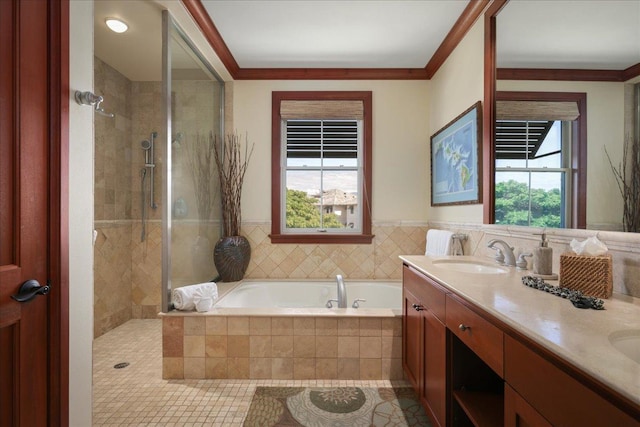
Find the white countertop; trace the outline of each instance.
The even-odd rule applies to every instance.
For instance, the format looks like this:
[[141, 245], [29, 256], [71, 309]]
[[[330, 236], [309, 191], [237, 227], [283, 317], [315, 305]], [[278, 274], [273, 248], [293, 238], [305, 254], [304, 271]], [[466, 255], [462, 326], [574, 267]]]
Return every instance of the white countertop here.
[[[609, 334], [622, 330], [640, 330], [640, 299], [617, 294], [605, 301], [605, 310], [582, 309], [575, 308], [570, 301], [523, 285], [520, 278], [531, 273], [531, 271], [518, 271], [512, 267], [502, 274], [481, 274], [456, 272], [434, 264], [434, 260], [449, 258], [460, 260], [476, 260], [491, 264], [490, 259], [465, 256], [453, 257], [412, 256], [399, 256], [405, 262], [516, 330], [551, 351], [640, 406], [640, 365], [614, 348], [609, 341]], [[557, 286], [557, 282], [548, 282]]]

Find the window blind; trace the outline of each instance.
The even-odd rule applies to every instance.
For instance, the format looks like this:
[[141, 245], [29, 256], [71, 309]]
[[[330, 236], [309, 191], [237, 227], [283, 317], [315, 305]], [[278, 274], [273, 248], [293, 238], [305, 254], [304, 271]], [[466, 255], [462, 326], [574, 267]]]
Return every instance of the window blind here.
[[358, 120], [286, 120], [286, 158], [358, 158]]
[[363, 102], [359, 100], [342, 100], [338, 101], [326, 100], [312, 100], [308, 101], [288, 100], [282, 100], [280, 107], [280, 114], [282, 119], [316, 119], [320, 118], [325, 119], [363, 119], [364, 113], [364, 109]]
[[579, 117], [579, 111], [576, 101], [512, 101], [504, 100], [502, 101], [496, 101], [496, 119], [503, 120], [516, 120], [531, 121], [535, 120], [548, 121], [573, 121]]

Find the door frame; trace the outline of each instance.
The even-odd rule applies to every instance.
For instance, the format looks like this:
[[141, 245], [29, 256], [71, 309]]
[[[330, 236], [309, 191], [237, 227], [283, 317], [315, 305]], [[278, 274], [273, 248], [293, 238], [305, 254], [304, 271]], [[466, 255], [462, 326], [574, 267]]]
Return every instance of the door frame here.
[[52, 290], [49, 296], [48, 329], [49, 349], [48, 361], [49, 383], [49, 397], [48, 408], [50, 426], [67, 426], [69, 422], [69, 241], [68, 237], [69, 233], [69, 104], [71, 93], [69, 85], [69, 0], [56, 0], [47, 2], [48, 12], [48, 33], [49, 51], [48, 55], [49, 97], [49, 173], [48, 276], [51, 280]]

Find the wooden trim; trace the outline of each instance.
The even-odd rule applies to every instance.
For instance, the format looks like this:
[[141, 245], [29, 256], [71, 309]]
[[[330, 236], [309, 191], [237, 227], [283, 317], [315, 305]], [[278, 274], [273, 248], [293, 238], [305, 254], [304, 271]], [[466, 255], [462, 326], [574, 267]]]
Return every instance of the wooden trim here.
[[200, 0], [181, 0], [183, 4], [190, 14], [226, 68], [234, 79], [237, 79], [240, 68], [228, 47], [210, 17]]
[[483, 116], [483, 160], [482, 164], [483, 184], [482, 189], [483, 211], [483, 223], [491, 224], [495, 222], [495, 204], [494, 200], [495, 180], [494, 168], [495, 160], [495, 102], [496, 80], [496, 16], [509, 0], [494, 0], [490, 5], [484, 15], [485, 32], [484, 37], [484, 93]]
[[460, 16], [443, 41], [434, 53], [425, 68], [427, 79], [431, 79], [475, 23], [485, 9], [489, 4], [491, 0], [470, 0]]
[[640, 63], [638, 63], [622, 71], [623, 77], [623, 81], [627, 81], [639, 76], [640, 76]]
[[614, 82], [622, 82], [629, 79], [624, 77], [625, 71], [611, 70], [595, 70], [573, 69], [547, 69], [525, 68], [497, 68], [496, 75], [498, 80], [539, 80], [562, 81], [591, 81]]
[[[526, 92], [504, 91], [495, 93], [494, 102], [498, 100], [503, 101], [570, 101], [576, 103], [579, 115], [577, 119], [573, 121], [572, 156], [571, 162], [572, 174], [572, 180], [575, 184], [572, 188], [572, 209], [571, 228], [586, 229], [587, 169], [587, 94], [580, 92]], [[491, 166], [491, 173], [495, 176], [494, 162]], [[495, 206], [494, 194], [492, 194], [491, 204]]]
[[425, 69], [419, 68], [242, 68], [234, 78], [238, 80], [424, 80], [428, 79]]
[[[372, 92], [368, 91], [273, 91], [272, 96], [272, 168], [271, 205], [272, 231], [270, 236], [273, 243], [360, 243], [364, 244], [371, 243], [373, 237], [371, 221], [372, 198], [372, 131], [373, 127], [372, 106]], [[361, 188], [363, 204], [362, 211], [362, 232], [358, 234], [282, 234], [280, 222], [281, 212], [281, 134], [280, 103], [284, 100], [359, 100], [363, 102], [364, 111], [363, 128], [364, 147], [363, 151], [364, 181]]]
[[49, 314], [49, 403], [50, 425], [63, 426], [69, 424], [69, 288], [68, 196], [69, 110], [69, 0], [61, 0], [49, 3], [49, 118], [49, 138], [50, 142], [49, 161], [49, 210], [50, 214], [49, 231], [49, 267], [48, 276], [52, 284], [52, 291], [49, 296], [50, 307]]

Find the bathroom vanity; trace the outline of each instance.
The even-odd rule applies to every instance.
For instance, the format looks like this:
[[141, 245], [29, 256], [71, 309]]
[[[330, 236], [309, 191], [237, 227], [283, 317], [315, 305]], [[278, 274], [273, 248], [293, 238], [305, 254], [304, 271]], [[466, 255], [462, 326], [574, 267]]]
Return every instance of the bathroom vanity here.
[[640, 300], [618, 295], [605, 301], [605, 311], [577, 309], [567, 300], [524, 286], [520, 279], [529, 272], [493, 266], [489, 261], [473, 257], [454, 257], [401, 256], [403, 267], [403, 368], [435, 426], [640, 426], [640, 362], [616, 349], [612, 343], [612, 337], [640, 332]]

